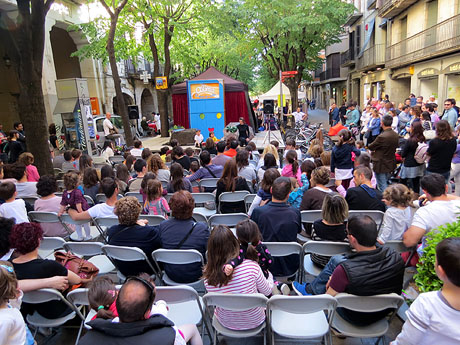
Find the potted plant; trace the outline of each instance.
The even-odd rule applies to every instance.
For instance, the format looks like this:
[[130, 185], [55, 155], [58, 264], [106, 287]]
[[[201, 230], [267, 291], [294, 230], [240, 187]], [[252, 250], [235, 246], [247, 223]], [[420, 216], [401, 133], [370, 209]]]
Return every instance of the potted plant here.
[[415, 282], [420, 292], [436, 291], [441, 289], [442, 285], [442, 281], [437, 276], [435, 271], [436, 249], [436, 245], [445, 238], [456, 237], [460, 237], [460, 221], [457, 222], [446, 224], [430, 231], [425, 237], [426, 244], [421, 257], [417, 266], [417, 274], [414, 276]]

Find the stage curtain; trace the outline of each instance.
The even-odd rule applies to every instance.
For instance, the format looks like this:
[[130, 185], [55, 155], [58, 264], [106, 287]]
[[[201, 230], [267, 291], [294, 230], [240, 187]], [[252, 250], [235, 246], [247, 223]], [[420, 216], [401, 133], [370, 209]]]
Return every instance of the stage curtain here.
[[231, 122], [238, 122], [239, 117], [243, 117], [248, 125], [250, 124], [249, 119], [245, 92], [225, 92], [225, 107], [226, 125]]
[[173, 108], [173, 112], [174, 124], [177, 125], [183, 126], [185, 128], [189, 128], [190, 126], [188, 110], [187, 94], [173, 94], [172, 96]]

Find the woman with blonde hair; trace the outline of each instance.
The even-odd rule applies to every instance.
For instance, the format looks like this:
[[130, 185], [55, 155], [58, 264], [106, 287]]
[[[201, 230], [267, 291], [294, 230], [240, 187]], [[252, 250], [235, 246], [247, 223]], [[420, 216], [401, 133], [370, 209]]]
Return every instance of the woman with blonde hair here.
[[256, 171], [257, 170], [259, 169], [263, 166], [264, 162], [264, 157], [267, 153], [271, 153], [275, 157], [276, 163], [279, 168], [280, 164], [279, 156], [277, 148], [273, 145], [270, 144], [266, 146], [265, 147], [261, 156], [258, 162]]
[[165, 163], [164, 162], [158, 154], [153, 154], [148, 158], [147, 163], [147, 169], [149, 172], [153, 172], [158, 180], [164, 182], [169, 182], [170, 180], [170, 172], [167, 168]]

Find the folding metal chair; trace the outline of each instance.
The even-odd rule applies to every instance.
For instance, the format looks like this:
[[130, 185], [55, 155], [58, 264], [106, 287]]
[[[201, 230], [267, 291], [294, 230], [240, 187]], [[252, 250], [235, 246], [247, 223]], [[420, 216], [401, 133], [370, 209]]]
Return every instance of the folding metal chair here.
[[108, 257], [104, 255], [102, 251], [103, 243], [99, 242], [67, 242], [63, 244], [65, 251], [69, 251], [76, 255], [84, 256], [89, 257], [88, 261], [94, 264], [99, 270], [99, 274], [106, 274], [115, 271], [115, 266]]
[[[104, 237], [104, 234], [100, 232], [100, 231], [99, 227], [95, 226], [91, 226], [91, 220], [73, 220], [69, 214], [64, 214], [60, 216], [61, 224], [66, 228], [68, 232], [71, 232], [69, 228], [68, 229], [68, 224], [79, 225], [84, 226], [82, 225], [89, 224], [90, 226], [90, 235], [91, 239], [89, 240], [94, 240], [100, 236]], [[77, 234], [78, 233], [75, 232], [71, 233], [70, 238], [73, 241], [78, 241]], [[82, 232], [84, 232], [84, 229], [82, 229]]]
[[330, 324], [333, 317], [337, 302], [334, 297], [326, 294], [314, 296], [287, 296], [279, 295], [273, 296], [268, 300], [267, 317], [269, 325], [269, 332], [271, 339], [271, 344], [275, 344], [275, 334], [285, 338], [303, 340], [316, 340], [325, 344], [332, 344], [330, 329]]
[[208, 223], [211, 229], [216, 225], [225, 225], [229, 227], [236, 236], [236, 232], [235, 228], [237, 224], [241, 221], [248, 219], [250, 219], [248, 215], [244, 213], [232, 213], [230, 214], [216, 214], [210, 217], [208, 221]]
[[85, 199], [90, 207], [94, 206], [95, 204], [94, 200], [88, 195], [83, 195]]
[[184, 285], [180, 286], [156, 286], [156, 300], [164, 300], [168, 305], [169, 310], [168, 314], [168, 318], [176, 324], [174, 325], [195, 324], [197, 325], [202, 324], [202, 338], [205, 327], [212, 343], [211, 334], [206, 319], [203, 306], [203, 300], [193, 288], [189, 286]]
[[136, 197], [140, 204], [142, 205], [143, 203], [143, 197], [141, 193], [137, 192], [127, 192], [126, 194], [125, 192], [125, 197], [131, 196]]
[[58, 327], [64, 325], [68, 321], [78, 316], [82, 320], [84, 320], [84, 317], [79, 310], [62, 295], [59, 291], [52, 289], [41, 289], [28, 292], [25, 292], [22, 301], [26, 303], [33, 304], [39, 304], [51, 301], [60, 301], [66, 304], [72, 311], [67, 315], [54, 319], [49, 319], [42, 316], [35, 311], [33, 314], [27, 316], [26, 320], [28, 324], [34, 326], [36, 329], [34, 333], [35, 338], [39, 326], [40, 327]]
[[201, 222], [206, 224], [206, 226], [210, 226], [208, 225], [208, 221], [205, 215], [201, 214], [202, 213], [193, 212], [193, 214], [192, 218], [197, 222]]
[[[96, 202], [98, 203], [102, 203], [106, 202], [107, 198], [104, 193], [100, 193], [96, 195]], [[117, 196], [117, 200], [121, 200], [119, 199], [123, 198], [123, 196], [122, 194], [118, 194]]]
[[221, 209], [222, 203], [229, 202], [244, 202], [245, 200], [245, 196], [249, 194], [249, 192], [247, 191], [237, 191], [233, 192], [225, 192], [220, 194], [219, 197], [219, 203], [218, 212], [221, 213]]
[[[158, 274], [157, 270], [154, 268], [143, 251], [136, 247], [115, 246], [111, 245], [104, 245], [102, 248], [102, 252], [108, 257], [112, 260], [116, 260], [129, 262], [138, 261], [145, 261], [154, 274]], [[116, 261], [112, 261], [117, 269], [117, 275], [122, 282], [126, 281], [126, 276], [120, 272], [117, 266]]]
[[382, 226], [384, 216], [384, 212], [376, 210], [349, 210], [348, 218], [355, 216], [361, 215], [365, 215], [369, 216], [375, 221], [377, 225], [377, 229], [380, 230], [381, 224]]
[[317, 241], [307, 241], [303, 246], [303, 268], [304, 272], [314, 276], [318, 276], [322, 269], [313, 263], [311, 259], [311, 254], [314, 254], [326, 256], [332, 256], [341, 254], [345, 254], [351, 252], [351, 248], [348, 242], [343, 242]]
[[143, 219], [148, 220], [148, 224], [149, 226], [153, 226], [158, 225], [165, 220], [166, 220], [165, 217], [164, 217], [160, 215], [145, 215], [141, 214], [140, 216], [139, 214], [139, 219]]
[[206, 188], [213, 188], [213, 189], [217, 188], [217, 180], [218, 182], [219, 178], [203, 178], [205, 179], [201, 179], [199, 182], [200, 191], [203, 191], [205, 187]]
[[[301, 218], [302, 224], [309, 224], [312, 226], [315, 221], [319, 219], [322, 219], [322, 211], [320, 210], [303, 210], [305, 211], [301, 211]], [[297, 238], [300, 242], [304, 243], [310, 240], [309, 238], [305, 237], [298, 233]]]
[[59, 237], [44, 237], [41, 241], [38, 249], [38, 253], [40, 257], [44, 259], [49, 257], [54, 254], [55, 251], [63, 248], [65, 241], [63, 238]]
[[386, 242], [385, 242], [384, 246], [392, 248], [394, 250], [399, 253], [407, 252], [411, 252], [405, 263], [406, 268], [408, 266], [412, 258], [415, 254], [417, 249], [416, 246], [412, 247], [406, 247], [403, 242], [402, 240], [390, 240]]
[[38, 200], [38, 197], [33, 196], [29, 196], [27, 197], [23, 197], [19, 198], [21, 199], [28, 203], [33, 207], [34, 207], [35, 201]]
[[115, 225], [118, 225], [119, 223], [118, 217], [112, 216], [114, 217], [98, 217], [93, 219], [94, 222], [97, 227], [103, 238], [104, 243], [107, 243], [107, 230], [111, 227]]
[[173, 194], [174, 193], [169, 193], [164, 196], [168, 203], [169, 203], [170, 200]]
[[208, 209], [203, 205], [208, 202], [216, 204], [215, 203], [215, 195], [212, 193], [208, 193], [202, 192], [204, 193], [192, 193], [195, 202], [194, 213], [199, 213], [207, 217], [209, 217], [217, 213], [216, 209], [212, 210]]
[[204, 266], [204, 261], [202, 256], [200, 252], [194, 249], [158, 249], [152, 252], [152, 257], [154, 261], [157, 266], [157, 270], [161, 275], [160, 277], [163, 283], [170, 286], [185, 285], [191, 286], [197, 290], [203, 288], [203, 283], [201, 279], [197, 281], [189, 283], [178, 283], [174, 281], [163, 271], [161, 269], [160, 263], [172, 264], [177, 265], [184, 265], [194, 263], [201, 263], [202, 266]]
[[[61, 219], [56, 215], [58, 214], [54, 212], [32, 211], [27, 214], [32, 223], [33, 222], [40, 223], [52, 223], [50, 224], [57, 223], [62, 224]], [[63, 227], [67, 232], [69, 236], [73, 233], [72, 232], [68, 227], [64, 226]]]
[[232, 311], [246, 311], [253, 308], [265, 308], [268, 300], [264, 295], [259, 293], [253, 294], [214, 293], [207, 293], [202, 297], [206, 307], [206, 311], [208, 315], [213, 315], [212, 319], [213, 333], [213, 344], [217, 344], [217, 339], [218, 333], [228, 337], [237, 338], [246, 338], [255, 336], [263, 332], [264, 341], [264, 345], [266, 344], [266, 322], [264, 322], [259, 326], [253, 329], [245, 330], [232, 330], [222, 325], [215, 316], [213, 311], [214, 307], [218, 307], [224, 309]]
[[394, 293], [370, 296], [357, 296], [344, 293], [340, 293], [335, 296], [337, 303], [337, 307], [343, 308], [358, 312], [376, 312], [385, 310], [390, 308], [394, 309], [389, 315], [389, 316], [367, 326], [356, 326], [343, 319], [338, 313], [335, 313], [332, 322], [332, 327], [345, 336], [359, 338], [379, 338], [376, 344], [381, 340], [384, 342], [384, 334], [388, 331], [390, 322], [404, 301], [404, 298]]
[[246, 212], [247, 214], [250, 208], [253, 202], [256, 195], [257, 194], [246, 194], [244, 198], [244, 200], [246, 208]]
[[[299, 272], [302, 272], [301, 267], [302, 250], [302, 246], [298, 243], [294, 242], [264, 242], [264, 244], [270, 252], [270, 253], [275, 259], [278, 257], [284, 257], [295, 254], [299, 255], [299, 264], [298, 268], [294, 273], [289, 275], [289, 277], [296, 273], [297, 279], [300, 279]], [[275, 277], [279, 280], [284, 280], [281, 278], [287, 278], [288, 276], [284, 277]]]

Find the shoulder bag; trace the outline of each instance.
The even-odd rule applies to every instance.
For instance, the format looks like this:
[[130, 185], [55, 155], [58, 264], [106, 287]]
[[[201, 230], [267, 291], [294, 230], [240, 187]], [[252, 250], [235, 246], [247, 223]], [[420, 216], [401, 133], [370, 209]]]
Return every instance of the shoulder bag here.
[[186, 235], [179, 243], [174, 249], [180, 249], [182, 246], [190, 236], [194, 229], [197, 224], [197, 222], [194, 222], [192, 227]]

